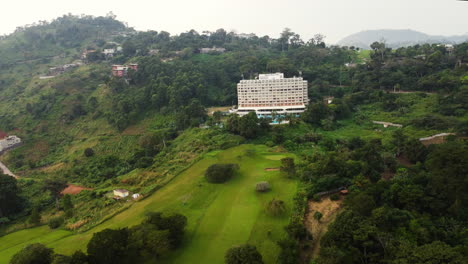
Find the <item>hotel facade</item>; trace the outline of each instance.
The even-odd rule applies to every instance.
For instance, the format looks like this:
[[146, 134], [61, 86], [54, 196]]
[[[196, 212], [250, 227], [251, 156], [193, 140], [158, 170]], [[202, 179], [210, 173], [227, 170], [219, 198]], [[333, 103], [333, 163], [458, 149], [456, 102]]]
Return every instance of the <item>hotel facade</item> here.
[[308, 103], [308, 82], [301, 77], [285, 78], [283, 73], [275, 73], [271, 74], [260, 74], [258, 79], [252, 80], [242, 80], [237, 84], [238, 100], [238, 108], [232, 112], [242, 116], [254, 111], [258, 117], [271, 117], [273, 112], [280, 115], [291, 114], [299, 114], [305, 111], [305, 108]]

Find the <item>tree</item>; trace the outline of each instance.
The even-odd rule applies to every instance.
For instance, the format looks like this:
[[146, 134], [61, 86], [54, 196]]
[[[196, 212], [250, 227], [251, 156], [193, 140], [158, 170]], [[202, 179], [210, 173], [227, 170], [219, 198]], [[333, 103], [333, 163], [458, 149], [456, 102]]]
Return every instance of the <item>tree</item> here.
[[179, 246], [182, 241], [183, 236], [185, 227], [187, 224], [187, 219], [184, 215], [178, 214], [174, 214], [167, 217], [163, 217], [161, 213], [157, 212], [158, 213], [152, 213], [148, 214], [146, 219], [144, 223], [153, 225], [159, 230], [169, 230], [169, 237], [171, 248], [175, 248]]
[[317, 211], [314, 213], [314, 217], [313, 215], [314, 219], [315, 219], [320, 222], [320, 221], [323, 216], [323, 214], [321, 212]]
[[411, 139], [406, 142], [406, 144], [404, 148], [404, 152], [406, 156], [410, 161], [414, 163], [419, 162], [424, 162], [428, 153], [426, 147], [417, 139]]
[[444, 243], [440, 241], [434, 241], [434, 242], [417, 247], [414, 245], [406, 242], [402, 244], [397, 252], [397, 257], [393, 263], [400, 264], [437, 264], [446, 263], [457, 264], [466, 263], [466, 259], [455, 249]]
[[67, 194], [65, 194], [62, 199], [62, 207], [64, 211], [71, 209], [73, 209], [73, 207], [74, 207], [71, 199], [71, 195]]
[[171, 247], [170, 234], [169, 230], [159, 230], [156, 225], [146, 224], [141, 224], [134, 227], [129, 230], [129, 248], [135, 250], [137, 254], [136, 255], [145, 257], [146, 256], [159, 257], [165, 254], [170, 251]]
[[71, 195], [67, 194], [65, 195], [64, 195], [61, 202], [62, 202], [62, 209], [64, 210], [66, 217], [71, 217], [73, 214], [73, 210], [74, 206], [71, 199]]
[[52, 258], [53, 250], [44, 246], [43, 244], [35, 243], [36, 244], [31, 244], [25, 247], [20, 251], [13, 256], [9, 264], [51, 264]]
[[367, 216], [369, 216], [371, 212], [376, 206], [376, 204], [373, 197], [365, 193], [359, 193], [355, 196], [351, 197], [347, 200], [349, 205], [353, 211], [357, 212], [362, 215]]
[[227, 181], [234, 176], [235, 173], [238, 168], [238, 164], [214, 164], [209, 167], [208, 168], [205, 173], [205, 177], [209, 183], [223, 183]]
[[213, 114], [213, 118], [216, 123], [219, 123], [221, 120], [223, 115], [221, 111], [215, 111]]
[[130, 57], [134, 55], [135, 55], [137, 49], [134, 42], [131, 40], [126, 40], [122, 45], [122, 51], [125, 57]]
[[263, 264], [263, 260], [261, 255], [256, 248], [257, 247], [250, 245], [246, 244], [244, 245], [236, 246], [229, 249], [227, 251], [225, 255], [225, 263], [228, 264]]
[[41, 220], [41, 216], [38, 209], [36, 207], [34, 208], [33, 209], [29, 218], [29, 223], [35, 225], [36, 225], [40, 224]]
[[52, 177], [44, 180], [43, 189], [48, 191], [50, 192], [52, 197], [55, 198], [57, 211], [59, 208], [59, 198], [63, 189], [67, 187], [67, 183], [65, 179], [57, 177]]
[[70, 264], [89, 264], [88, 257], [86, 254], [79, 250], [74, 252], [71, 257]]
[[87, 246], [87, 250], [89, 258], [91, 261], [91, 263], [96, 263], [100, 264], [113, 263], [117, 264], [121, 263], [125, 263], [124, 260], [128, 246], [128, 241], [129, 233], [127, 229], [120, 229], [116, 230], [108, 229], [104, 230], [94, 234]]
[[86, 148], [84, 152], [85, 157], [92, 157], [95, 153], [93, 149], [91, 148]]
[[468, 145], [455, 142], [448, 142], [448, 143], [437, 145], [429, 154], [425, 164], [429, 171], [430, 187], [433, 192], [438, 194], [443, 201], [444, 206], [448, 207], [450, 213], [462, 219], [468, 217], [468, 210], [465, 205], [468, 201], [468, 195], [466, 195], [466, 191], [468, 188]]
[[404, 148], [405, 147], [406, 137], [401, 129], [397, 129], [392, 135], [392, 139], [391, 143], [393, 144], [395, 148], [396, 156], [400, 156], [400, 155]]
[[22, 201], [19, 195], [20, 191], [16, 183], [16, 178], [0, 173], [0, 218], [19, 212], [22, 208]]
[[229, 114], [226, 124], [226, 129], [230, 132], [235, 134], [239, 134], [240, 132], [239, 126], [240, 118], [237, 114], [231, 114], [230, 116]]
[[302, 118], [304, 122], [309, 123], [316, 126], [320, 126], [323, 119], [327, 119], [330, 115], [330, 111], [328, 107], [328, 106], [321, 102], [316, 102], [318, 103], [313, 103], [308, 105], [306, 111], [302, 114]]
[[239, 121], [239, 134], [244, 137], [247, 138], [251, 139], [257, 137], [259, 132], [260, 132], [259, 121], [257, 116], [255, 112], [251, 112], [246, 115], [242, 116]]
[[292, 178], [296, 175], [296, 172], [294, 160], [295, 159], [288, 157], [281, 159], [281, 167], [280, 169], [287, 177]]

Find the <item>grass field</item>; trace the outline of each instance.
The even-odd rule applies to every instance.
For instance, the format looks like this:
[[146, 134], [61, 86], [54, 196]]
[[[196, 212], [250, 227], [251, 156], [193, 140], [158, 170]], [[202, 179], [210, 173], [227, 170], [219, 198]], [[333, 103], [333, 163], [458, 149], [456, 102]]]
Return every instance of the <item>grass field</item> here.
[[[58, 253], [69, 255], [78, 249], [85, 250], [87, 243], [94, 233], [107, 228], [117, 228], [135, 225], [140, 223], [146, 212], [155, 211], [161, 211], [167, 213], [181, 213], [188, 217], [187, 233], [182, 247], [163, 261], [167, 263], [190, 263], [196, 260], [205, 263], [223, 263], [224, 252], [231, 246], [248, 242], [257, 246], [264, 258], [265, 263], [275, 263], [279, 249], [275, 243], [286, 235], [283, 228], [288, 222], [288, 216], [280, 217], [272, 217], [266, 214], [264, 209], [267, 202], [273, 198], [284, 200], [288, 208], [292, 208], [292, 200], [297, 188], [297, 182], [282, 177], [279, 171], [265, 171], [265, 168], [279, 167], [280, 163], [279, 159], [292, 154], [268, 152], [267, 147], [256, 145], [243, 145], [227, 150], [208, 153], [204, 158], [182, 173], [167, 185], [148, 198], [136, 203], [126, 210], [87, 232], [76, 234], [64, 230], [50, 231], [45, 226], [16, 232], [0, 238], [0, 263], [7, 263], [11, 256], [26, 245], [32, 242], [41, 242], [54, 249]], [[239, 163], [241, 173], [225, 184], [216, 185], [207, 183], [202, 176], [207, 167], [215, 163]], [[268, 180], [272, 187], [272, 192], [259, 194], [254, 191], [256, 182]], [[255, 151], [250, 151], [246, 154], [249, 148]]]

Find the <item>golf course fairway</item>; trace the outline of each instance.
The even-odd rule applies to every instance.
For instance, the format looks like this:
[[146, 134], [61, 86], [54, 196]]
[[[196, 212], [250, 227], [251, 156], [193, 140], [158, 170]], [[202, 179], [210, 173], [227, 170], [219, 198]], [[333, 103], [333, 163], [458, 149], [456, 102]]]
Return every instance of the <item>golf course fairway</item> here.
[[[279, 217], [267, 215], [265, 208], [267, 203], [274, 198], [284, 201], [289, 212], [292, 207], [292, 201], [297, 189], [297, 181], [285, 177], [278, 171], [272, 170], [266, 171], [265, 168], [280, 168], [280, 158], [293, 156], [292, 154], [271, 152], [265, 145], [242, 145], [222, 151], [217, 151], [205, 154], [202, 159], [177, 176], [168, 184], [145, 199], [135, 203], [128, 209], [118, 214], [101, 224], [83, 233], [76, 233], [64, 230], [50, 230], [47, 225], [19, 231], [0, 237], [0, 263], [7, 263], [12, 256], [28, 244], [38, 242], [54, 249], [56, 253], [70, 255], [77, 250], [86, 251], [86, 246], [93, 234], [107, 228], [121, 228], [139, 224], [148, 212], [180, 213], [186, 216], [188, 220], [184, 242], [181, 247], [162, 260], [166, 263], [223, 263], [226, 250], [233, 246], [246, 243], [255, 245], [263, 257], [265, 263], [275, 263], [280, 249], [276, 243], [287, 235], [283, 227], [289, 223], [289, 213]], [[224, 184], [212, 184], [207, 182], [203, 176], [207, 168], [214, 163], [235, 163], [240, 165], [240, 172], [233, 178]], [[272, 191], [265, 193], [256, 193], [255, 188], [256, 182], [269, 181]]]

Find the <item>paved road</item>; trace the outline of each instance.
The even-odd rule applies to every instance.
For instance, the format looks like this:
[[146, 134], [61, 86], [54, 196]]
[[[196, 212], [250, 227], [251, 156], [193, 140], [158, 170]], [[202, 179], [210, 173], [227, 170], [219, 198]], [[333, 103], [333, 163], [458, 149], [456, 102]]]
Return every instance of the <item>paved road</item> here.
[[15, 178], [19, 178], [18, 176], [14, 174], [1, 162], [0, 163], [0, 168], [3, 172], [4, 174], [9, 175]]

